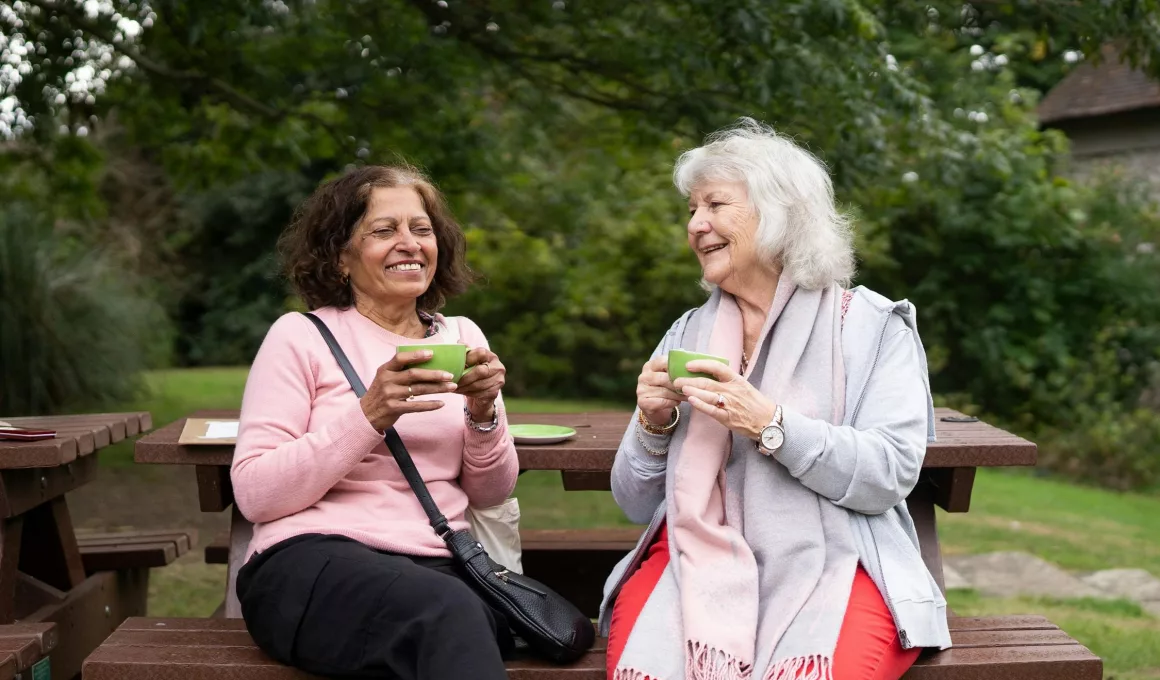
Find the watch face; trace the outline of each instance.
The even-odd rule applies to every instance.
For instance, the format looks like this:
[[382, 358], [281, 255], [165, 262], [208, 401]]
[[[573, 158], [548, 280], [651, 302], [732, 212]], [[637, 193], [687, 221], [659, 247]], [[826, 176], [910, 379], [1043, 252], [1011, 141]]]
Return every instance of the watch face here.
[[784, 431], [780, 428], [771, 426], [764, 429], [761, 434], [761, 440], [763, 448], [772, 451], [778, 450], [784, 443]]

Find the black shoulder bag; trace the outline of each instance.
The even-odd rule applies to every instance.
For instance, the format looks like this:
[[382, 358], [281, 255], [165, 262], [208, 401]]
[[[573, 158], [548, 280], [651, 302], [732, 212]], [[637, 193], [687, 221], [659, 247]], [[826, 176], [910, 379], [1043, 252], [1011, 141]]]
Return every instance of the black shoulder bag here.
[[[395, 428], [385, 430], [385, 442], [427, 515], [432, 527], [446, 544], [465, 581], [491, 606], [504, 614], [511, 627], [536, 654], [556, 663], [566, 663], [576, 660], [593, 646], [595, 635], [593, 624], [572, 603], [539, 582], [510, 571], [490, 558], [480, 543], [466, 530], [453, 531], [434, 501]], [[361, 398], [367, 391], [345, 354], [325, 324], [312, 313], [305, 316], [316, 325], [357, 396]]]

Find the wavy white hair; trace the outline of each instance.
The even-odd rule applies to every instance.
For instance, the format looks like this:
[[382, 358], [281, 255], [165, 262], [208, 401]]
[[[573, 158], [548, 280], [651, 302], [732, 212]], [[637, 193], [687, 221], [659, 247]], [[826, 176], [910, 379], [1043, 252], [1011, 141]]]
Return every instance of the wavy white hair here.
[[[805, 289], [817, 289], [836, 283], [848, 285], [855, 267], [850, 219], [836, 209], [831, 181], [824, 164], [813, 155], [770, 127], [751, 118], [741, 118], [738, 123], [710, 135], [703, 146], [682, 153], [674, 167], [674, 184], [686, 198], [697, 185], [705, 181], [739, 181], [746, 185], [751, 205], [758, 215], [757, 247], [762, 259], [772, 266], [780, 265], [794, 283]], [[779, 213], [774, 206], [785, 208], [785, 222], [772, 218]]]

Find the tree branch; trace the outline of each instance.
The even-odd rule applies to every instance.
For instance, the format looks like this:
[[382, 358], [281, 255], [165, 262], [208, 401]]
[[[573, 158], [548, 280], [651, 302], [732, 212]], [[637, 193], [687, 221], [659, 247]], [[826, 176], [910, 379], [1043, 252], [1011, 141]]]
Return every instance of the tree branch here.
[[332, 135], [341, 147], [349, 147], [347, 140], [327, 121], [311, 113], [281, 110], [266, 104], [241, 91], [219, 78], [194, 70], [176, 70], [147, 57], [137, 50], [123, 42], [115, 42], [112, 35], [86, 16], [78, 7], [67, 0], [24, 0], [30, 4], [38, 7], [49, 14], [54, 13], [67, 17], [74, 27], [87, 33], [104, 43], [116, 52], [132, 60], [143, 71], [158, 78], [199, 83], [218, 93], [237, 108], [249, 110], [271, 121], [280, 121], [290, 117], [295, 117], [315, 123]]
[[[625, 110], [648, 111], [648, 106], [625, 98], [612, 99], [597, 92], [585, 93], [573, 87], [568, 87], [546, 75], [539, 75], [517, 64], [524, 62], [554, 64], [579, 77], [594, 75], [609, 79], [648, 97], [664, 99], [663, 94], [629, 78], [614, 65], [585, 58], [575, 54], [555, 51], [520, 52], [498, 46], [487, 40], [479, 21], [469, 22], [479, 17], [466, 17], [462, 14], [456, 14], [447, 37], [456, 39], [472, 47], [485, 56], [508, 66], [531, 82], [546, 84], [570, 96], [603, 106]], [[452, 18], [452, 14], [433, 0], [409, 0], [410, 4], [421, 12], [427, 19], [430, 26], [438, 26]]]
[[129, 58], [144, 71], [156, 76], [168, 79], [201, 82], [237, 104], [270, 119], [280, 119], [285, 117], [285, 113], [260, 102], [223, 81], [210, 75], [191, 70], [177, 71], [150, 59], [131, 47], [114, 41], [113, 36], [92, 21], [74, 5], [68, 2], [57, 2], [53, 0], [25, 0], [30, 4], [38, 7], [47, 12], [67, 16], [74, 26], [100, 40], [120, 54]]

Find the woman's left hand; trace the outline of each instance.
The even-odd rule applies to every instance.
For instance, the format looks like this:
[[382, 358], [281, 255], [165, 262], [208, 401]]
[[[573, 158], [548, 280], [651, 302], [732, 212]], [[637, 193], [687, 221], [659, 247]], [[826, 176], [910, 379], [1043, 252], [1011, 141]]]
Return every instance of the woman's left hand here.
[[494, 404], [505, 382], [506, 369], [495, 353], [484, 347], [470, 349], [467, 355], [466, 362], [468, 369], [459, 380], [456, 392], [466, 398], [468, 409], [474, 422], [481, 423], [490, 422], [494, 416]]
[[700, 412], [712, 417], [735, 433], [753, 440], [759, 439], [761, 431], [772, 422], [777, 405], [728, 366], [716, 361], [699, 360], [688, 362], [688, 370], [713, 376], [713, 380], [706, 378], [680, 378], [673, 384], [686, 395], [691, 406]]

